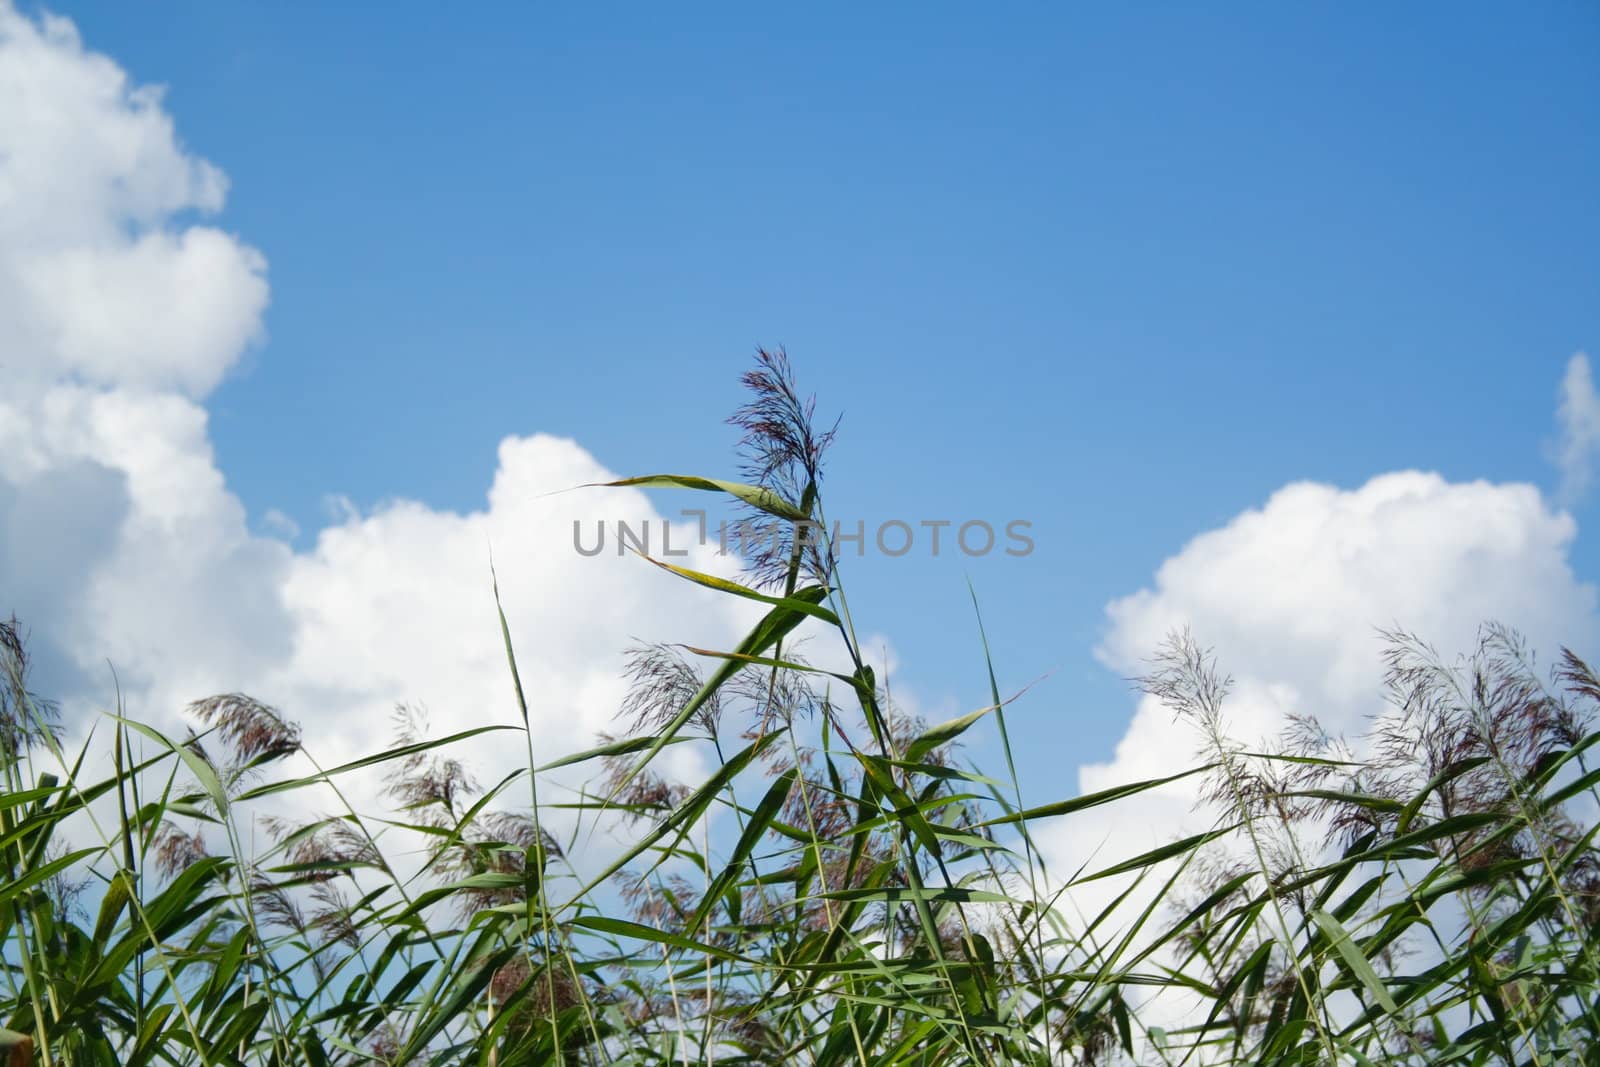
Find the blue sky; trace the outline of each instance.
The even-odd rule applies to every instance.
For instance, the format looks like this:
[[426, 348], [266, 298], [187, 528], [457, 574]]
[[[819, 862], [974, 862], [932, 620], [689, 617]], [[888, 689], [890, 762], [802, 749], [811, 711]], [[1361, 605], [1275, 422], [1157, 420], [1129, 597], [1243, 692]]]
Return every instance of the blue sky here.
[[[1161, 562], [1292, 482], [1309, 479], [1351, 490], [1389, 470], [1437, 471], [1447, 482], [1530, 482], [1554, 494], [1557, 391], [1570, 356], [1600, 347], [1600, 9], [1581, 3], [1538, 5], [1044, 7], [651, 5], [572, 9], [354, 5], [82, 2], [53, 5], [138, 83], [160, 82], [181, 142], [225, 171], [232, 185], [216, 224], [260, 249], [271, 266], [267, 335], [205, 400], [217, 465], [257, 531], [272, 508], [298, 522], [302, 552], [331, 520], [326, 498], [344, 494], [364, 513], [398, 497], [457, 513], [482, 507], [502, 437], [542, 432], [573, 438], [612, 471], [729, 472], [736, 379], [756, 345], [785, 346], [824, 411], [844, 414], [827, 490], [833, 515], [1032, 521], [1038, 550], [1026, 559], [910, 556], [856, 567], [849, 575], [855, 612], [893, 640], [902, 676], [931, 711], [980, 705], [986, 687], [964, 582], [974, 580], [1008, 687], [1054, 672], [1026, 707], [1041, 743], [1026, 755], [1035, 776], [1110, 757], [1134, 704], [1116, 670], [1095, 660], [1110, 602], [1149, 585]], [[1562, 548], [1581, 582], [1597, 574], [1591, 537]], [[1571, 514], [1586, 528], [1594, 502], [1575, 498]]]

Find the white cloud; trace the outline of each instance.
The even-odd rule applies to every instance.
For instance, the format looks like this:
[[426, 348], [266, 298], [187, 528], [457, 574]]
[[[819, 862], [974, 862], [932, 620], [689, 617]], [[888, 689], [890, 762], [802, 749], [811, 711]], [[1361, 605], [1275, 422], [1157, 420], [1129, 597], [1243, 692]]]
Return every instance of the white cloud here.
[[1600, 452], [1600, 397], [1596, 391], [1587, 355], [1579, 353], [1571, 357], [1562, 380], [1557, 415], [1559, 427], [1559, 435], [1553, 447], [1553, 457], [1562, 475], [1560, 492], [1563, 500], [1574, 501], [1588, 488], [1592, 480], [1594, 463]]
[[[646, 499], [635, 490], [599, 490], [547, 496], [551, 490], [615, 477], [572, 441], [538, 435], [502, 442], [499, 467], [484, 510], [461, 516], [405, 501], [323, 530], [312, 551], [292, 557], [280, 592], [292, 622], [293, 648], [266, 686], [278, 692], [301, 692], [300, 706], [327, 705], [326, 694], [342, 692], [343, 719], [317, 719], [318, 741], [330, 743], [334, 732], [347, 734], [351, 753], [371, 749], [374, 723], [382, 724], [396, 700], [420, 701], [432, 709], [435, 724], [457, 729], [487, 721], [515, 722], [512, 690], [490, 594], [489, 553], [491, 547], [539, 742], [552, 757], [588, 745], [596, 732], [608, 728], [623, 696], [620, 651], [636, 640], [673, 640], [728, 646], [745, 614], [722, 597], [610, 551], [587, 559], [573, 548], [573, 521], [582, 519], [589, 544], [596, 516], [633, 526], [660, 521]], [[698, 569], [724, 570], [706, 548], [679, 562]]]
[[[1169, 633], [1187, 625], [1235, 683], [1223, 707], [1227, 735], [1251, 748], [1281, 732], [1291, 714], [1309, 714], [1356, 743], [1371, 717], [1384, 713], [1380, 628], [1400, 626], [1430, 641], [1447, 658], [1471, 650], [1480, 624], [1494, 619], [1519, 628], [1545, 656], [1564, 643], [1584, 650], [1600, 635], [1595, 587], [1577, 580], [1567, 559], [1577, 526], [1569, 515], [1553, 510], [1530, 485], [1452, 484], [1433, 473], [1404, 472], [1382, 475], [1351, 491], [1306, 482], [1282, 488], [1263, 505], [1195, 538], [1160, 566], [1150, 586], [1107, 605], [1108, 628], [1096, 653], [1107, 666], [1130, 678], [1148, 672], [1151, 658]], [[1201, 801], [1201, 778], [1187, 779], [1042, 825], [1035, 833], [1056, 884], [1216, 826], [1217, 814]], [[1197, 729], [1150, 696], [1143, 696], [1110, 760], [1079, 766], [1078, 785], [1081, 793], [1172, 775], [1198, 765], [1203, 739]], [[1069, 920], [1081, 926], [1130, 886], [1126, 876], [1076, 886], [1059, 901]], [[1196, 998], [1170, 991], [1152, 996], [1140, 1009], [1144, 1024], [1174, 1027], [1193, 1020]], [[1161, 877], [1117, 904], [1116, 928], [1145, 906]]]
[[69, 21], [47, 15], [37, 22], [18, 13], [8, 1], [0, 4], [0, 331], [0, 361], [8, 386], [76, 381], [93, 385], [173, 389], [198, 397], [213, 387], [259, 332], [267, 295], [264, 258], [258, 252], [213, 227], [172, 224], [181, 212], [214, 213], [222, 208], [227, 182], [214, 166], [183, 151], [155, 87], [134, 87], [112, 60], [86, 51]]
[[[1494, 619], [1516, 627], [1546, 653], [1564, 643], [1583, 649], [1597, 637], [1596, 590], [1575, 577], [1567, 557], [1577, 528], [1570, 515], [1552, 510], [1531, 485], [1451, 484], [1433, 473], [1405, 472], [1382, 475], [1351, 491], [1309, 482], [1290, 485], [1218, 529], [1201, 534], [1161, 565], [1151, 586], [1111, 603], [1099, 658], [1127, 677], [1142, 674], [1166, 635], [1187, 625], [1236, 683], [1225, 708], [1231, 737], [1250, 745], [1278, 734], [1291, 713], [1315, 714], [1330, 731], [1355, 737], [1383, 707], [1380, 628], [1403, 627], [1434, 643], [1446, 657], [1470, 650], [1480, 624]], [[1092, 870], [1210, 825], [1210, 816], [1196, 809], [1198, 781], [1192, 779], [1057, 823], [1044, 833], [1055, 873], [1069, 873], [1093, 856]], [[1176, 773], [1194, 765], [1202, 738], [1151, 697], [1142, 697], [1110, 761], [1080, 766], [1078, 787], [1085, 792]]]
[[[518, 720], [489, 584], [491, 546], [541, 750], [563, 754], [591, 743], [621, 702], [621, 651], [635, 640], [682, 640], [731, 647], [752, 612], [629, 557], [580, 558], [572, 546], [572, 520], [660, 521], [646, 496], [634, 490], [551, 491], [615, 477], [576, 443], [543, 435], [506, 438], [485, 505], [461, 514], [402, 499], [365, 514], [346, 504], [301, 552], [277, 536], [259, 536], [216, 465], [204, 398], [262, 334], [268, 287], [262, 255], [231, 235], [186, 220], [223, 208], [226, 179], [180, 144], [157, 89], [133, 86], [114, 61], [86, 50], [70, 22], [48, 16], [32, 20], [0, 0], [0, 583], [6, 602], [30, 627], [40, 668], [83, 727], [91, 705], [110, 706], [112, 662], [130, 713], [173, 729], [186, 702], [215, 692], [242, 689], [303, 721], [309, 746], [324, 763], [370, 753], [386, 744], [395, 701], [424, 703], [436, 734]], [[486, 779], [525, 763], [522, 742], [497, 737], [473, 749]], [[685, 563], [725, 573], [728, 564], [700, 548]], [[269, 513], [262, 522], [270, 534], [285, 529]]]

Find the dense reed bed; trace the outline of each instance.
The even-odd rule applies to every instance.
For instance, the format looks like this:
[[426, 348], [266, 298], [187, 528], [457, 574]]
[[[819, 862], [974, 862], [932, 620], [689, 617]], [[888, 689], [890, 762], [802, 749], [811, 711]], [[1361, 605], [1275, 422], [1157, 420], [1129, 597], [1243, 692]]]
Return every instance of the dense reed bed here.
[[[1227, 679], [1192, 637], [1175, 634], [1140, 683], [1167, 704], [1203, 754], [1184, 778], [1204, 782], [1203, 829], [1111, 866], [1047, 869], [1032, 832], [1051, 819], [1092, 820], [1163, 780], [1022, 808], [1004, 695], [988, 670], [988, 705], [936, 726], [902, 716], [867, 662], [828, 536], [821, 473], [829, 444], [781, 354], [762, 354], [746, 377], [739, 481], [662, 474], [619, 483], [731, 497], [764, 535], [738, 581], [651, 561], [764, 613], [736, 649], [644, 646], [626, 654], [631, 691], [614, 735], [583, 754], [537, 754], [504, 614], [500, 634], [519, 718], [432, 740], [414, 714], [398, 712], [393, 746], [356, 762], [291, 775], [316, 747], [282, 712], [245, 694], [219, 694], [191, 705], [192, 735], [174, 738], [112, 710], [81, 749], [67, 750], [52, 704], [32, 690], [21, 626], [0, 625], [0, 1055], [49, 1065], [400, 1064], [1320, 1064], [1558, 1064], [1600, 1061], [1596, 933], [1600, 902], [1594, 722], [1600, 679], [1570, 651], [1547, 676], [1511, 631], [1488, 626], [1472, 656], [1445, 663], [1413, 635], [1387, 634], [1389, 714], [1348, 744], [1299, 721], [1270, 752], [1245, 747], [1227, 733]], [[559, 821], [621, 828], [629, 845], [592, 862], [578, 833], [558, 841], [544, 780], [584, 771], [590, 784]], [[482, 789], [452, 749], [469, 735], [498, 730], [528, 752], [522, 772]], [[707, 777], [687, 784], [662, 772], [664, 751], [687, 744], [702, 754]], [[1006, 758], [983, 771], [961, 761], [960, 739], [991, 730]], [[345, 783], [381, 774], [387, 811], [344, 805]], [[394, 850], [399, 831], [426, 847]]]

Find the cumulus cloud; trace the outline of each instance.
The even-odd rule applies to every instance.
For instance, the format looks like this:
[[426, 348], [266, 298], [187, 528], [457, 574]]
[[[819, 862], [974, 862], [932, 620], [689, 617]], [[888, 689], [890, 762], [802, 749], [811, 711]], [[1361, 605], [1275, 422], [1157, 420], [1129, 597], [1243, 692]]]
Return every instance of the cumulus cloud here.
[[1552, 450], [1554, 459], [1561, 474], [1561, 495], [1564, 500], [1573, 501], [1586, 491], [1592, 481], [1594, 464], [1600, 453], [1600, 399], [1597, 395], [1588, 358], [1584, 353], [1571, 356], [1561, 383], [1557, 413], [1559, 432]]
[[[488, 721], [515, 721], [512, 689], [488, 586], [491, 547], [538, 742], [551, 757], [584, 747], [611, 724], [624, 694], [620, 654], [633, 641], [670, 639], [730, 648], [737, 628], [753, 618], [727, 599], [608, 550], [588, 559], [575, 552], [573, 522], [582, 521], [588, 546], [597, 523], [659, 526], [660, 518], [642, 494], [622, 488], [549, 496], [551, 490], [615, 477], [573, 441], [537, 435], [503, 441], [494, 483], [484, 509], [463, 516], [405, 501], [325, 529], [309, 552], [293, 556], [279, 590], [292, 623], [292, 649], [267, 685], [303, 707], [339, 707], [342, 714], [316, 720], [319, 744], [345, 743], [352, 753], [371, 749], [373, 727], [398, 700], [421, 702], [456, 728]], [[710, 547], [697, 547], [679, 563], [706, 571], [727, 570]]]
[[[1277, 735], [1292, 714], [1313, 714], [1331, 731], [1355, 738], [1383, 708], [1380, 628], [1402, 627], [1430, 641], [1447, 657], [1470, 650], [1480, 624], [1494, 619], [1519, 628], [1535, 648], [1586, 647], [1597, 637], [1596, 590], [1576, 577], [1568, 559], [1577, 526], [1569, 514], [1553, 510], [1532, 485], [1448, 482], [1434, 473], [1404, 472], [1382, 475], [1353, 490], [1303, 482], [1280, 489], [1263, 505], [1195, 538], [1158, 568], [1151, 586], [1110, 603], [1099, 659], [1127, 677], [1142, 674], [1166, 635], [1187, 626], [1236, 682], [1226, 708], [1230, 736], [1250, 746]], [[1095, 811], [1095, 819], [1066, 820], [1046, 832], [1053, 868], [1069, 874], [1092, 856], [1100, 867], [1211, 825], [1211, 815], [1197, 809], [1198, 781], [1191, 779]], [[1195, 765], [1201, 737], [1152, 697], [1143, 697], [1110, 761], [1080, 766], [1079, 785], [1084, 793], [1172, 774]]]
[[156, 87], [135, 87], [114, 61], [87, 51], [71, 23], [55, 16], [28, 19], [7, 2], [0, 5], [0, 230], [0, 356], [9, 387], [71, 380], [98, 386], [140, 386], [203, 395], [259, 334], [267, 295], [264, 258], [228, 233], [203, 225], [174, 226], [172, 219], [182, 213], [213, 214], [222, 208], [227, 184], [219, 170], [182, 149]]
[[[268, 295], [265, 257], [235, 236], [192, 220], [222, 211], [227, 185], [222, 172], [181, 145], [157, 88], [133, 85], [115, 62], [86, 48], [71, 23], [47, 14], [33, 19], [0, 0], [0, 593], [30, 628], [42, 684], [61, 696], [78, 730], [112, 700], [110, 661], [131, 714], [176, 730], [186, 702], [218, 691], [243, 690], [303, 720], [309, 745], [324, 763], [370, 753], [385, 744], [396, 702], [424, 705], [436, 735], [518, 718], [490, 592], [491, 548], [530, 703], [536, 746], [555, 755], [589, 745], [621, 703], [621, 652], [635, 640], [673, 639], [730, 647], [751, 617], [746, 608], [612, 552], [586, 559], [573, 549], [573, 520], [660, 524], [645, 495], [622, 489], [550, 494], [615, 476], [575, 442], [542, 435], [505, 439], [489, 493], [481, 508], [460, 514], [401, 499], [367, 513], [346, 506], [298, 552], [280, 535], [291, 532], [269, 512], [254, 523], [216, 465], [204, 398], [263, 334]], [[520, 738], [514, 746], [485, 741], [467, 754], [488, 778], [526, 762]], [[699, 547], [685, 564], [726, 573], [728, 562]]]

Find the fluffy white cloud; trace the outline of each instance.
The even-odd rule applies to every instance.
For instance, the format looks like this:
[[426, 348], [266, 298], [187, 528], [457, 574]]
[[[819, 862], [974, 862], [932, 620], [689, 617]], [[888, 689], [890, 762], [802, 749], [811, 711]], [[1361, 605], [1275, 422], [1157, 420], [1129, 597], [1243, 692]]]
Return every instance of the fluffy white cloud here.
[[[682, 639], [716, 647], [732, 645], [752, 616], [743, 607], [614, 552], [587, 559], [573, 550], [573, 522], [661, 522], [645, 495], [629, 489], [550, 494], [614, 476], [576, 443], [546, 436], [506, 439], [485, 505], [465, 515], [398, 500], [365, 515], [347, 508], [299, 554], [278, 538], [257, 535], [214, 461], [204, 397], [262, 334], [267, 294], [264, 258], [232, 235], [185, 220], [222, 209], [227, 182], [216, 168], [182, 148], [156, 88], [133, 86], [114, 61], [86, 50], [70, 22], [49, 16], [33, 19], [0, 0], [0, 594], [29, 625], [44, 683], [63, 696], [80, 730], [92, 706], [109, 707], [113, 663], [130, 712], [173, 729], [189, 699], [235, 688], [279, 705], [306, 725], [309, 745], [324, 763], [370, 753], [386, 742], [396, 701], [425, 704], [436, 734], [518, 720], [489, 583], [491, 547], [531, 709], [536, 743], [548, 755], [584, 747], [609, 724], [622, 696], [621, 652], [636, 640]], [[526, 762], [522, 742], [500, 734], [469, 751], [489, 778]], [[703, 547], [683, 562], [707, 571], [730, 569]]]
[[[484, 510], [461, 516], [405, 501], [325, 529], [310, 552], [292, 557], [279, 591], [292, 624], [290, 653], [275, 665], [264, 687], [298, 707], [339, 710], [311, 721], [319, 746], [343, 745], [349, 755], [370, 750], [396, 701], [426, 704], [438, 728], [457, 729], [488, 722], [517, 722], [513, 692], [489, 587], [491, 550], [543, 759], [588, 746], [598, 731], [608, 729], [624, 695], [621, 651], [634, 642], [665, 639], [728, 648], [754, 616], [730, 600], [615, 552], [615, 537], [608, 533], [605, 552], [588, 559], [575, 551], [573, 523], [582, 521], [584, 546], [593, 547], [596, 525], [624, 522], [637, 531], [648, 521], [658, 537], [660, 519], [640, 492], [615, 488], [549, 496], [552, 490], [615, 477], [572, 441], [540, 435], [503, 441], [495, 480]], [[680, 564], [707, 571], [727, 571], [711, 547], [695, 547]], [[505, 765], [503, 738], [479, 747], [489, 765]], [[520, 739], [509, 763], [523, 763]]]
[[133, 87], [115, 62], [86, 51], [69, 21], [48, 15], [35, 22], [7, 3], [0, 3], [0, 330], [0, 361], [12, 389], [27, 380], [168, 388], [199, 396], [214, 386], [246, 345], [259, 336], [267, 294], [264, 258], [253, 249], [214, 228], [171, 224], [180, 212], [214, 213], [222, 207], [227, 182], [216, 168], [182, 150], [156, 87]]
[[[1577, 527], [1570, 515], [1553, 510], [1530, 485], [1451, 484], [1434, 473], [1404, 472], [1383, 475], [1352, 491], [1311, 483], [1292, 484], [1218, 529], [1201, 534], [1159, 567], [1152, 586], [1111, 603], [1099, 658], [1122, 675], [1138, 676], [1169, 632], [1188, 626], [1236, 683], [1226, 706], [1229, 734], [1249, 745], [1278, 734], [1292, 713], [1313, 714], [1331, 731], [1355, 737], [1383, 709], [1380, 628], [1402, 627], [1430, 641], [1447, 657], [1470, 650], [1480, 623], [1495, 620], [1519, 628], [1537, 649], [1589, 645], [1597, 635], [1596, 590], [1576, 578], [1567, 558]], [[1211, 825], [1209, 814], [1195, 810], [1199, 782], [1190, 779], [1053, 826], [1046, 832], [1053, 869], [1065, 875], [1094, 856], [1093, 869]], [[1143, 697], [1111, 760], [1080, 767], [1079, 786], [1085, 792], [1173, 774], [1195, 765], [1202, 738], [1155, 699]], [[1096, 891], [1084, 903], [1105, 899]]]

